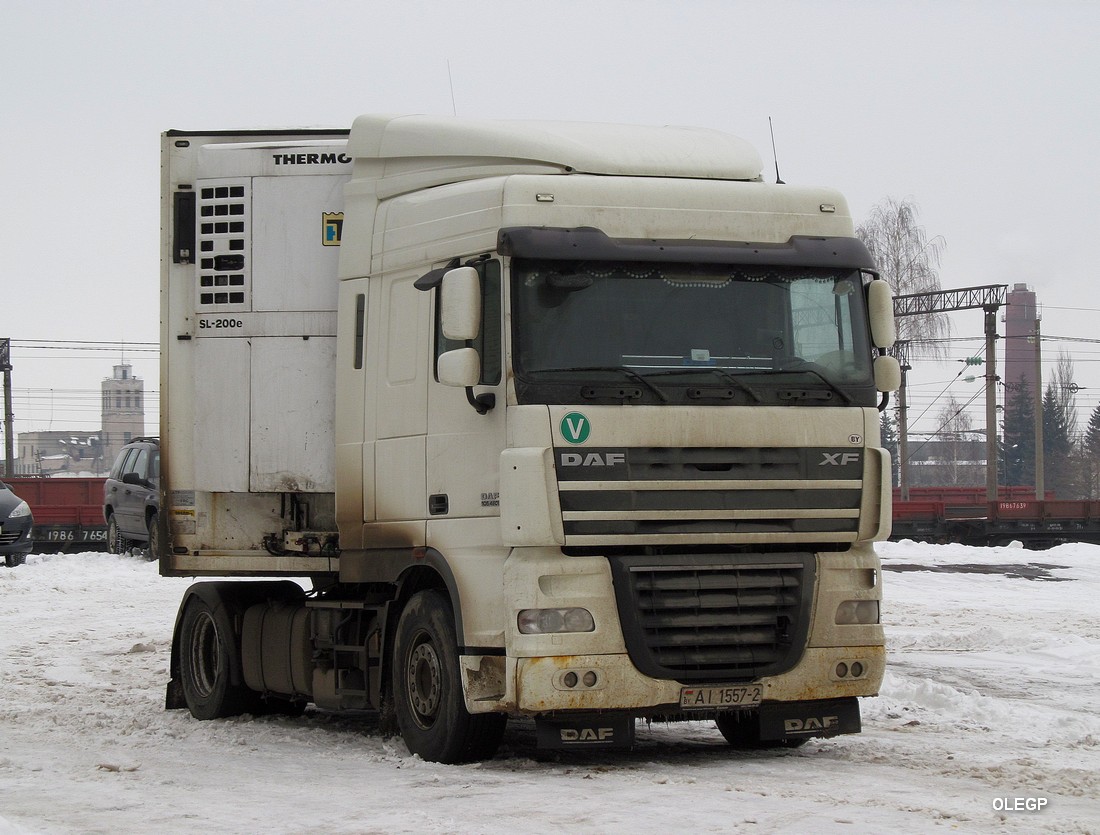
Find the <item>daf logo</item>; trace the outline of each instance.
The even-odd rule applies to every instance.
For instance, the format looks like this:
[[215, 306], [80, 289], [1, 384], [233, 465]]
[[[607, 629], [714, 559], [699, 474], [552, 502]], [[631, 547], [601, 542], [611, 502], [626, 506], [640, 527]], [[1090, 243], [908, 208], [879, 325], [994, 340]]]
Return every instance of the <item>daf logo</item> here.
[[860, 460], [859, 453], [850, 452], [840, 453], [822, 453], [823, 459], [818, 466], [845, 466], [851, 464], [858, 464]]
[[611, 467], [626, 464], [626, 453], [610, 452], [603, 454], [593, 452], [587, 453], [560, 453], [561, 467]]
[[789, 733], [810, 732], [816, 730], [827, 730], [839, 727], [839, 717], [834, 715], [830, 716], [816, 717], [811, 717], [804, 719], [789, 719], [784, 721], [784, 732]]
[[566, 743], [591, 742], [605, 742], [612, 741], [614, 736], [614, 728], [605, 727], [603, 728], [561, 729], [560, 734], [561, 742]]

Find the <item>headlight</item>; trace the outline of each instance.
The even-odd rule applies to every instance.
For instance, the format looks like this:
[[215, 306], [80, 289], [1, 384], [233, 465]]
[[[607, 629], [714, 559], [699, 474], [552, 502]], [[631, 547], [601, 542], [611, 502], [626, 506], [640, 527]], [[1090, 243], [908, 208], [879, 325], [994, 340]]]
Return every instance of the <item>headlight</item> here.
[[879, 624], [879, 600], [851, 600], [842, 602], [838, 607], [835, 618], [835, 623], [844, 625], [859, 624]]
[[9, 518], [19, 518], [31, 515], [31, 510], [26, 501], [22, 501], [9, 513]]
[[517, 620], [519, 631], [523, 634], [541, 634], [587, 632], [595, 631], [594, 619], [588, 610], [581, 608], [563, 608], [559, 609], [529, 609], [520, 611]]

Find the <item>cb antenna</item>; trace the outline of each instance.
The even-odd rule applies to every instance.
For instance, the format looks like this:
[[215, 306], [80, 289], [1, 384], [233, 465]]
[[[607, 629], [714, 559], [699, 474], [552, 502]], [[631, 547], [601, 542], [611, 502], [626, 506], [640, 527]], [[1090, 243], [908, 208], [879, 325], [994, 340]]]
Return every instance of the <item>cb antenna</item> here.
[[447, 59], [448, 79], [449, 80], [450, 92], [452, 103], [453, 116], [457, 116], [457, 108], [455, 103], [453, 79], [450, 59]]
[[776, 173], [776, 184], [785, 184], [784, 181], [780, 178], [779, 169], [774, 137], [774, 131], [772, 123], [772, 117], [768, 116], [769, 128], [773, 153], [773, 157]]

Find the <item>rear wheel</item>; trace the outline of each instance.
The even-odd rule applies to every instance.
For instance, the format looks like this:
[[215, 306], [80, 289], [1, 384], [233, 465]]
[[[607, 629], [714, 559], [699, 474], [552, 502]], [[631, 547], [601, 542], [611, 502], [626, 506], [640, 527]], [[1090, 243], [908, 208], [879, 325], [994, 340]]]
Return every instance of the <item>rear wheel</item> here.
[[122, 536], [119, 531], [117, 521], [115, 515], [111, 514], [108, 519], [107, 528], [107, 548], [110, 553], [119, 554], [125, 553], [130, 549], [130, 544], [129, 540]]
[[196, 596], [188, 605], [180, 624], [179, 647], [179, 666], [182, 687], [187, 706], [195, 718], [205, 720], [238, 714], [247, 711], [253, 692], [242, 685], [234, 683], [233, 666], [235, 657], [230, 644], [237, 640], [229, 617], [223, 605], [212, 608], [208, 602]]
[[398, 727], [409, 750], [426, 760], [447, 763], [462, 763], [491, 758], [500, 744], [507, 718], [498, 714], [470, 714], [465, 708], [458, 662], [457, 640], [452, 609], [447, 599], [437, 591], [427, 590], [413, 595], [402, 613], [396, 633], [392, 685]]
[[154, 511], [150, 517], [148, 523], [148, 545], [146, 557], [151, 561], [158, 560], [160, 556], [160, 544], [159, 523], [158, 514]]

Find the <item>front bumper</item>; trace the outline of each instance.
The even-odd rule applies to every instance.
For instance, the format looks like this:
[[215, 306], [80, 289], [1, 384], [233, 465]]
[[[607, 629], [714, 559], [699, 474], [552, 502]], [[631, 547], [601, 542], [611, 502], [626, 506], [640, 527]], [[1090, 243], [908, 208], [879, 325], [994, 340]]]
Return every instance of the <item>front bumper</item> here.
[[[504, 662], [503, 694], [496, 698], [487, 698], [475, 688], [467, 687], [467, 708], [471, 713], [503, 711], [517, 715], [535, 715], [562, 712], [616, 711], [644, 717], [681, 713], [680, 694], [682, 687], [694, 683], [650, 678], [637, 671], [626, 653], [606, 655], [588, 655], [495, 659]], [[763, 702], [793, 702], [877, 695], [883, 678], [886, 660], [884, 646], [806, 648], [799, 664], [791, 671], [757, 680], [763, 687]], [[462, 662], [463, 672], [485, 668], [478, 657], [465, 657]], [[700, 719], [712, 716], [715, 710], [699, 711]], [[851, 672], [856, 663], [862, 667], [861, 675], [855, 676]], [[704, 682], [709, 687], [718, 682]]]
[[33, 547], [32, 530], [34, 520], [30, 517], [15, 518], [6, 520], [0, 526], [0, 555], [25, 555], [30, 553]]

